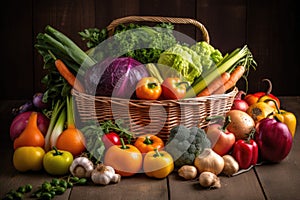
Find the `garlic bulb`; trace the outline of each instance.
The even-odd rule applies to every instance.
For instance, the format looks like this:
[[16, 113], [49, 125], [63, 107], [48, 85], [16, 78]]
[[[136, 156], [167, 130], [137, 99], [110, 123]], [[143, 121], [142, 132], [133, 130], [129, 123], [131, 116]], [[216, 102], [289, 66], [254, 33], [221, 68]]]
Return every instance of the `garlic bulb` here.
[[75, 158], [69, 168], [70, 171], [72, 175], [77, 177], [80, 178], [89, 178], [91, 175], [91, 173], [94, 169], [94, 165], [91, 160], [90, 160], [86, 157], [82, 157], [84, 156]]
[[103, 164], [98, 164], [96, 168], [92, 171], [91, 176], [92, 181], [96, 184], [106, 185], [110, 183], [116, 183], [120, 182], [121, 178], [121, 176], [120, 175], [115, 173], [115, 171], [111, 166], [107, 166]]
[[202, 153], [197, 156], [194, 161], [194, 164], [200, 173], [206, 171], [211, 172], [217, 175], [221, 173], [224, 167], [224, 161], [222, 157], [216, 153], [210, 148], [205, 148]]

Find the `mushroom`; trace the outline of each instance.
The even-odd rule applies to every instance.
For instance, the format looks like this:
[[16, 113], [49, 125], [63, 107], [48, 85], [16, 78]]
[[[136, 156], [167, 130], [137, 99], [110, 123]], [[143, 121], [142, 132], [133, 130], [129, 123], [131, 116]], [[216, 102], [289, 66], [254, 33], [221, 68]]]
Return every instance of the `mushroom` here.
[[86, 157], [81, 156], [74, 159], [69, 169], [72, 175], [77, 177], [80, 178], [90, 178], [91, 174], [94, 169], [94, 165], [93, 162]]

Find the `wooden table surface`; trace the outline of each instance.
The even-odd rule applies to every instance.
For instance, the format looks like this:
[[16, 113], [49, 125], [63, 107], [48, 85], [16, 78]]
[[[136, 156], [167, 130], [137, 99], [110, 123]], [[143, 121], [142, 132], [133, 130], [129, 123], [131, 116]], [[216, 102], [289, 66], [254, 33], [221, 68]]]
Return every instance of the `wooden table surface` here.
[[[146, 200], [151, 199], [220, 199], [224, 200], [229, 199], [252, 199], [274, 199], [283, 200], [300, 199], [300, 124], [298, 121], [296, 133], [291, 151], [287, 157], [280, 163], [257, 166], [249, 171], [233, 177], [226, 177], [220, 176], [221, 180], [221, 189], [210, 190], [201, 188], [196, 180], [190, 181], [184, 181], [174, 172], [166, 178], [161, 180], [152, 179], [147, 177], [143, 174], [137, 174], [132, 177], [122, 178], [121, 183], [104, 186], [97, 186], [91, 183], [84, 186], [75, 186], [71, 189], [68, 189], [63, 195], [57, 196], [53, 199], [142, 199]], [[12, 157], [13, 153], [12, 142], [9, 137], [9, 128], [12, 118], [10, 114], [11, 109], [23, 103], [23, 101], [0, 101], [0, 119], [1, 129], [0, 140], [1, 158], [0, 173], [0, 198], [4, 197], [5, 193], [12, 189], [16, 189], [20, 186], [29, 183], [36, 189], [40, 185], [46, 180], [51, 180], [53, 177], [42, 171], [38, 172], [21, 173], [15, 170], [12, 163]], [[282, 103], [282, 108], [293, 112], [299, 120], [300, 113], [300, 96], [293, 97], [279, 97]]]

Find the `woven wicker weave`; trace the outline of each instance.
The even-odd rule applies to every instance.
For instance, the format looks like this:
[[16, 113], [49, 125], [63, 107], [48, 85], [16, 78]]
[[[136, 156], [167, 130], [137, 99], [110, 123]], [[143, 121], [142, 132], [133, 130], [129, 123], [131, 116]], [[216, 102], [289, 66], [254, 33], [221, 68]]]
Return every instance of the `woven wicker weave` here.
[[[175, 126], [180, 124], [189, 128], [194, 126], [203, 127], [207, 125], [206, 118], [208, 116], [223, 115], [230, 110], [235, 96], [238, 91], [237, 87], [228, 93], [224, 94], [207, 96], [207, 97], [192, 98], [177, 100], [138, 100], [117, 98], [113, 97], [95, 96], [79, 92], [73, 89], [71, 94], [74, 96], [77, 108], [81, 121], [96, 120], [100, 122], [111, 120], [122, 119], [128, 127], [130, 131], [134, 132], [136, 137], [147, 133], [156, 134], [165, 141], [167, 140], [171, 129]], [[131, 16], [114, 20], [107, 28], [109, 31], [113, 31], [117, 25], [137, 21], [164, 22], [168, 22], [180, 24], [190, 24], [194, 25], [201, 30], [204, 41], [209, 42], [208, 32], [202, 24], [195, 20], [186, 18], [180, 18], [140, 16]]]

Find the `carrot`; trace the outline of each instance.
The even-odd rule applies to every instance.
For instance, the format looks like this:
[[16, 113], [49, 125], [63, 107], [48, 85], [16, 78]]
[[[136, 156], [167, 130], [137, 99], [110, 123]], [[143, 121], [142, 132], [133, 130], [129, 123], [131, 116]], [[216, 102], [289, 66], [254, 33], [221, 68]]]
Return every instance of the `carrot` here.
[[84, 92], [85, 91], [83, 86], [80, 82], [70, 71], [67, 67], [62, 60], [56, 58], [52, 52], [50, 50], [49, 53], [55, 61], [55, 65], [60, 74], [64, 77], [69, 84], [76, 90], [80, 92]]
[[224, 93], [231, 88], [236, 85], [237, 81], [242, 77], [245, 72], [246, 69], [245, 68], [243, 65], [240, 65], [235, 68], [234, 69], [230, 74], [230, 77], [228, 81], [223, 85], [216, 90], [213, 94], [222, 94]]
[[230, 77], [230, 73], [229, 72], [225, 72], [215, 79], [203, 90], [199, 93], [198, 92], [197, 97], [206, 96], [208, 96], [214, 93], [218, 88], [222, 86], [228, 81]]

